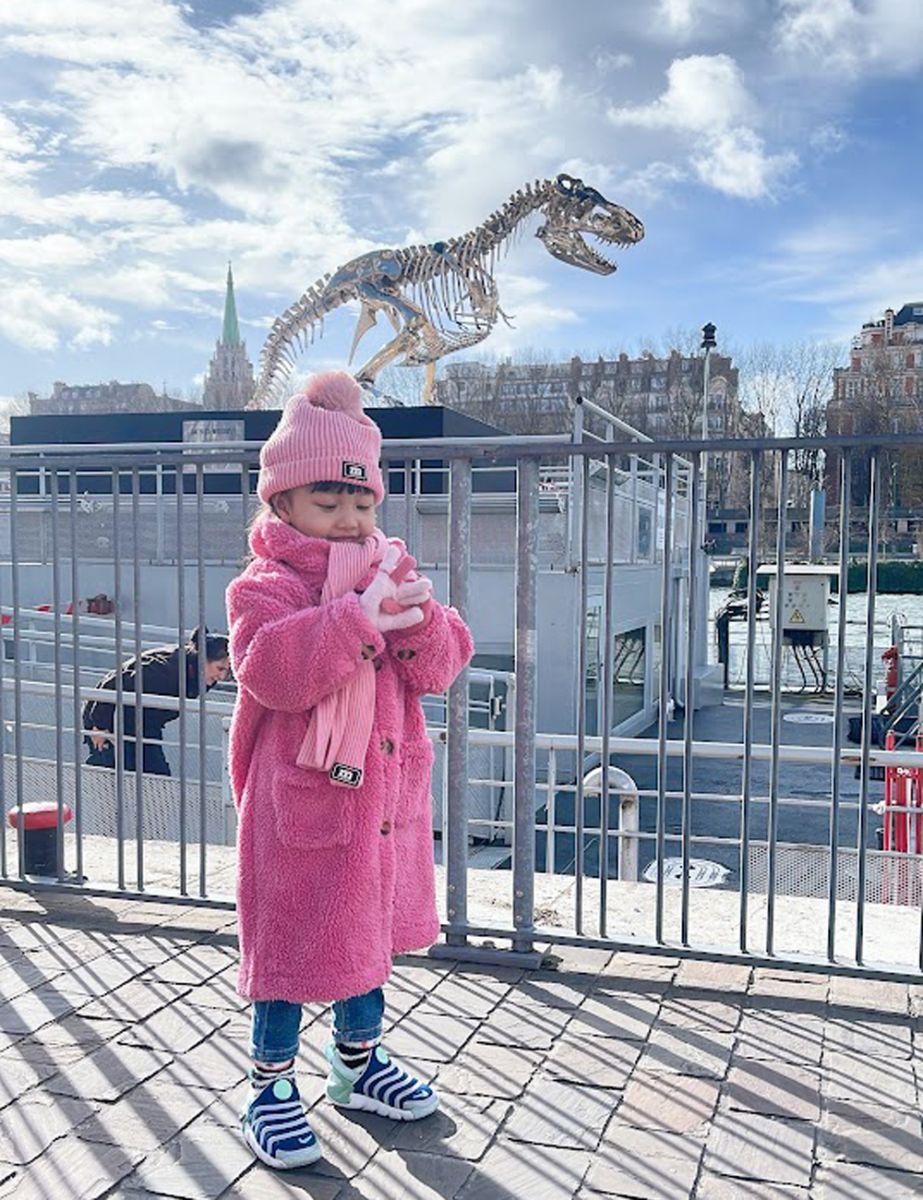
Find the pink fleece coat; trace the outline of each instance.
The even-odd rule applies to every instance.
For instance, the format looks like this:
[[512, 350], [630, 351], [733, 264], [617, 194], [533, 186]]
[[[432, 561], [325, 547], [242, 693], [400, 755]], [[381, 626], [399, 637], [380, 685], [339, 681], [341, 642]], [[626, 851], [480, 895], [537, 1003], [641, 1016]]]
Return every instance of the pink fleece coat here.
[[[230, 736], [230, 775], [238, 812], [238, 913], [241, 954], [238, 989], [246, 999], [328, 1002], [360, 995], [387, 981], [393, 955], [431, 945], [440, 932], [435, 900], [431, 805], [432, 747], [425, 730], [420, 696], [444, 691], [472, 656], [471, 636], [455, 610], [434, 603], [426, 625], [382, 636], [363, 614], [356, 592], [319, 606], [330, 543], [302, 535], [273, 516], [258, 521], [250, 537], [254, 560], [228, 588], [231, 659], [239, 690]], [[309, 709], [349, 680], [372, 649], [376, 668], [375, 716], [362, 785], [354, 790], [332, 785], [324, 772], [297, 767], [295, 760], [306, 731]]]

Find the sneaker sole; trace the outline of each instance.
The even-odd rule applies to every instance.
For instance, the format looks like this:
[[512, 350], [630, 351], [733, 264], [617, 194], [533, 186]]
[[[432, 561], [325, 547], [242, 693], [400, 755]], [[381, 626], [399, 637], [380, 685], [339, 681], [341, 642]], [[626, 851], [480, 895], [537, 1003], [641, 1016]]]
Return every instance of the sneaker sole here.
[[419, 1107], [411, 1111], [393, 1107], [375, 1099], [358, 1094], [353, 1094], [348, 1102], [333, 1101], [335, 1106], [342, 1109], [365, 1111], [381, 1116], [403, 1121], [414, 1121], [422, 1119], [432, 1114], [439, 1106], [439, 1097], [434, 1093], [429, 1107], [423, 1109]]
[[257, 1158], [266, 1165], [278, 1170], [293, 1170], [312, 1165], [322, 1156], [322, 1147], [316, 1141], [313, 1147], [305, 1149], [303, 1158], [296, 1162], [279, 1160], [270, 1155], [260, 1147], [250, 1127], [246, 1125], [243, 1130], [245, 1141]]

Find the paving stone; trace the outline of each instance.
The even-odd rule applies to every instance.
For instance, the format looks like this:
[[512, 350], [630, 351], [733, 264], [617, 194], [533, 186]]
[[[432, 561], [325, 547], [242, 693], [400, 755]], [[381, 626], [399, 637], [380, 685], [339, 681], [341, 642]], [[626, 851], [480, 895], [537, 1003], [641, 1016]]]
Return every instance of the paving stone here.
[[102, 1106], [99, 1111], [78, 1126], [75, 1131], [77, 1136], [88, 1141], [101, 1142], [146, 1151], [155, 1149], [168, 1141], [178, 1132], [202, 1114], [215, 1098], [213, 1093], [202, 1089], [160, 1084], [155, 1080], [139, 1087], [113, 1104]]
[[539, 1075], [532, 1082], [514, 1108], [504, 1130], [504, 1136], [510, 1139], [551, 1146], [593, 1150], [597, 1145], [605, 1125], [610, 1118], [620, 1098], [620, 1093], [592, 1087], [581, 1087]]
[[591, 1159], [581, 1196], [601, 1192], [622, 1197], [631, 1197], [640, 1200], [688, 1200], [699, 1169], [702, 1153], [702, 1143], [694, 1138], [658, 1131], [641, 1130], [613, 1122], [607, 1129], [601, 1146]]
[[209, 1121], [206, 1116], [194, 1122], [167, 1144], [147, 1155], [125, 1184], [128, 1191], [135, 1185], [181, 1200], [214, 1200], [229, 1188], [252, 1164], [253, 1156], [240, 1135]]
[[765, 997], [786, 998], [799, 1002], [806, 1007], [810, 1004], [818, 1006], [818, 1011], [826, 1003], [829, 987], [829, 979], [824, 976], [812, 973], [788, 972], [755, 967], [748, 991], [748, 997], [761, 998]]
[[348, 1196], [370, 1200], [381, 1200], [392, 1197], [402, 1200], [440, 1200], [454, 1195], [472, 1173], [472, 1164], [460, 1159], [431, 1154], [379, 1151], [360, 1178], [354, 1181]]
[[403, 1020], [388, 1033], [387, 1043], [389, 1054], [396, 1058], [407, 1056], [434, 1062], [450, 1062], [477, 1030], [477, 1022], [471, 1019], [457, 1018], [431, 1013], [418, 1013], [414, 1012]]
[[551, 1008], [573, 1009], [584, 1003], [594, 983], [594, 976], [572, 974], [561, 976], [557, 973], [537, 972], [527, 977], [516, 989], [516, 998], [519, 1003], [536, 1004]]
[[249, 1001], [241, 997], [236, 991], [236, 970], [232, 973], [220, 973], [207, 982], [193, 987], [189, 991], [183, 998], [183, 1003], [196, 1007], [208, 1008], [231, 1012], [239, 1012], [249, 1008]]
[[113, 1101], [155, 1074], [171, 1061], [170, 1053], [127, 1046], [106, 1046], [79, 1061], [64, 1068], [44, 1086], [53, 1092], [73, 1097], [88, 1096], [103, 1102]]
[[825, 1095], [830, 1100], [844, 1100], [858, 1106], [868, 1103], [906, 1109], [912, 1108], [917, 1100], [917, 1083], [912, 1061], [892, 1058], [868, 1058], [827, 1049], [823, 1058]]
[[729, 1032], [736, 1029], [740, 1021], [741, 1011], [738, 1006], [714, 999], [699, 992], [690, 991], [687, 995], [671, 994], [665, 997], [657, 1018], [657, 1024], [689, 1029], [713, 1030], [720, 1032]]
[[434, 990], [419, 1000], [420, 1010], [440, 1013], [453, 1016], [463, 1016], [484, 1019], [510, 991], [510, 984], [494, 984], [484, 977], [472, 976], [461, 976], [454, 974], [439, 982]]
[[141, 1022], [189, 992], [189, 988], [159, 982], [151, 979], [137, 978], [125, 984], [108, 995], [80, 1006], [80, 1016], [92, 1019], [108, 1018], [132, 1022]]
[[848, 1163], [835, 1162], [821, 1164], [817, 1172], [811, 1195], [812, 1200], [918, 1200], [923, 1193], [923, 1175]]
[[571, 1200], [586, 1172], [591, 1157], [585, 1152], [533, 1145], [525, 1155], [520, 1144], [498, 1139], [473, 1170], [457, 1195], [458, 1200]]
[[809, 1192], [802, 1188], [791, 1186], [769, 1184], [765, 1182], [722, 1177], [704, 1171], [699, 1180], [695, 1194], [696, 1200], [808, 1200]]
[[822, 1119], [818, 1136], [818, 1159], [841, 1159], [851, 1162], [892, 1168], [898, 1170], [923, 1173], [923, 1130], [920, 1112], [863, 1103], [856, 1105], [841, 1101], [830, 1101]]
[[911, 1030], [909, 1023], [897, 1021], [887, 1022], [863, 1020], [845, 1010], [838, 1010], [836, 1015], [827, 1018], [824, 1028], [824, 1048], [850, 1052], [863, 1056], [890, 1058], [909, 1058], [912, 1054]]
[[602, 1037], [586, 1038], [573, 1037], [566, 1033], [557, 1040], [541, 1069], [543, 1074], [561, 1081], [610, 1089], [623, 1089], [642, 1052], [642, 1043]]
[[208, 946], [196, 946], [179, 955], [150, 968], [145, 978], [161, 983], [167, 983], [177, 986], [202, 984], [229, 966], [230, 960], [229, 956], [216, 948]]
[[657, 1129], [681, 1134], [692, 1133], [703, 1128], [712, 1117], [717, 1103], [720, 1085], [717, 1081], [702, 1077], [643, 1075], [638, 1074], [629, 1082], [617, 1111], [618, 1123], [646, 1129]]
[[233, 1087], [246, 1078], [250, 1063], [248, 1041], [241, 1037], [231, 1037], [224, 1029], [167, 1065], [161, 1077], [163, 1081], [188, 1086], [199, 1087], [221, 1092]]
[[482, 1096], [513, 1099], [521, 1094], [541, 1062], [539, 1053], [493, 1045], [472, 1041], [463, 1048], [452, 1063], [438, 1065], [438, 1085], [440, 1090], [463, 1096]]
[[735, 1055], [740, 1058], [797, 1063], [806, 1066], [819, 1066], [823, 1047], [823, 1021], [821, 1017], [799, 1012], [796, 1019], [791, 1012], [772, 1010], [744, 1013], [739, 1027]]
[[680, 964], [674, 980], [674, 987], [709, 988], [725, 995], [729, 993], [743, 993], [747, 990], [753, 969], [745, 965], [718, 963], [696, 960], [684, 960]]
[[118, 1147], [95, 1145], [72, 1136], [59, 1139], [27, 1169], [0, 1186], [0, 1199], [5, 1200], [97, 1200], [104, 1196], [109, 1197], [114, 1187], [132, 1171], [138, 1157]]
[[644, 1049], [637, 1066], [637, 1072], [674, 1074], [718, 1078], [723, 1078], [727, 1070], [734, 1038], [734, 1034], [714, 1033], [704, 1031], [672, 1029], [667, 1026], [654, 1030]]
[[58, 968], [50, 972], [33, 962], [28, 954], [22, 953], [14, 957], [14, 961], [5, 960], [4, 966], [0, 970], [0, 1004], [4, 1004], [38, 987], [46, 986], [55, 978], [59, 976], [63, 968]]
[[97, 997], [107, 994], [140, 974], [142, 967], [129, 964], [109, 954], [102, 954], [88, 961], [69, 967], [64, 976], [58, 979], [59, 987], [71, 995], [79, 993], [89, 997]]
[[0, 1126], [0, 1160], [19, 1165], [30, 1163], [44, 1152], [53, 1142], [69, 1133], [73, 1126], [93, 1114], [96, 1106], [83, 1099], [73, 1099], [56, 1096], [44, 1089], [28, 1092], [5, 1108]]
[[[571, 973], [575, 972], [598, 976], [608, 968], [614, 957], [612, 951], [586, 946], [553, 945], [547, 948], [546, 957], [561, 972]], [[645, 957], [631, 955], [632, 959]]]
[[89, 1053], [111, 1041], [130, 1027], [122, 1022], [105, 1020], [99, 1021], [87, 1020], [75, 1014], [43, 1027], [34, 1037], [21, 1040], [19, 1047], [24, 1055], [28, 1053], [31, 1061], [36, 1063], [46, 1057], [48, 1063], [64, 1066], [79, 1061]]
[[61, 1018], [74, 1010], [78, 1006], [76, 1001], [47, 985], [20, 996], [16, 999], [0, 1005], [0, 1031], [20, 1036], [30, 1035], [48, 1023]]
[[588, 999], [573, 1014], [569, 1031], [573, 1036], [590, 1037], [603, 1037], [642, 1040], [646, 1039], [657, 1017], [661, 1003], [660, 997], [638, 992], [618, 992], [596, 989]]
[[371, 1114], [337, 1109], [324, 1099], [310, 1108], [310, 1123], [323, 1148], [323, 1156], [311, 1169], [320, 1176], [352, 1179], [364, 1169], [383, 1145], [388, 1146], [395, 1135], [399, 1123]]
[[486, 1097], [470, 1099], [441, 1094], [440, 1108], [424, 1121], [399, 1123], [386, 1143], [390, 1149], [419, 1152], [475, 1160], [481, 1157], [494, 1137], [509, 1108], [507, 1102], [493, 1101]]
[[17, 1054], [16, 1047], [0, 1055], [0, 1109], [4, 1108], [30, 1089], [43, 1082], [56, 1073], [57, 1067], [52, 1064], [25, 1060]]
[[821, 1075], [818, 1071], [791, 1064], [781, 1064], [753, 1061], [732, 1064], [722, 1091], [722, 1108], [788, 1118], [816, 1121], [820, 1116]]
[[490, 1016], [477, 1030], [477, 1041], [504, 1046], [516, 1046], [532, 1050], [549, 1051], [571, 1017], [571, 1011], [535, 1005], [527, 1006], [504, 1002], [493, 1011]]
[[133, 1025], [118, 1038], [119, 1045], [136, 1046], [157, 1050], [168, 1050], [178, 1055], [185, 1054], [228, 1023], [229, 1017], [215, 1010], [190, 1008], [175, 1003], [151, 1016], [147, 1020]]
[[830, 980], [828, 1003], [832, 1006], [858, 1008], [878, 1013], [891, 1013], [905, 1017], [910, 1012], [910, 995], [908, 985], [896, 982], [833, 976]]
[[806, 1188], [810, 1184], [813, 1160], [814, 1130], [810, 1122], [782, 1120], [758, 1114], [718, 1112], [706, 1142], [705, 1169], [712, 1173], [771, 1183], [792, 1184]]
[[[344, 1195], [342, 1180], [318, 1176], [313, 1167], [276, 1173], [267, 1169], [261, 1162], [257, 1162], [222, 1196], [222, 1200], [300, 1200], [339, 1200]], [[133, 1195], [127, 1194], [123, 1200], [134, 1200]], [[388, 1193], [379, 1193], [379, 1200], [383, 1200]]]

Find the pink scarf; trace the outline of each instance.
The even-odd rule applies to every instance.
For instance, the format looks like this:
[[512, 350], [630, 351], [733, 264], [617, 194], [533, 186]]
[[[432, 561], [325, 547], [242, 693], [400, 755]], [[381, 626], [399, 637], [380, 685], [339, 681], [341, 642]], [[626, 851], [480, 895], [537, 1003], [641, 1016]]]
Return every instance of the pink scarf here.
[[[308, 727], [296, 760], [299, 767], [327, 771], [333, 784], [355, 788], [362, 783], [366, 753], [371, 735], [375, 707], [376, 675], [372, 660], [362, 662], [348, 683], [319, 702], [310, 713]], [[362, 542], [334, 542], [330, 544], [327, 573], [319, 603], [324, 604], [352, 592], [381, 561], [388, 547], [388, 540], [379, 529]]]

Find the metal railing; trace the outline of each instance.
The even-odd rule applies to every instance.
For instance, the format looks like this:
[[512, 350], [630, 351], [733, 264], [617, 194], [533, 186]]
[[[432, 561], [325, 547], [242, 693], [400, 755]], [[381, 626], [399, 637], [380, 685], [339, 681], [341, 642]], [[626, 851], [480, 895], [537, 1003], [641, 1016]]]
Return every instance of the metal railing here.
[[[882, 463], [919, 437], [866, 439], [672, 441], [476, 438], [386, 443], [383, 454], [389, 486], [380, 524], [402, 537], [434, 574], [438, 592], [469, 620], [482, 653], [509, 662], [507, 728], [480, 728], [472, 713], [473, 666], [454, 683], [431, 731], [444, 758], [438, 782], [447, 942], [456, 955], [480, 953], [469, 938], [507, 938], [514, 953], [533, 957], [536, 945], [570, 941], [707, 957], [919, 978], [923, 961], [921, 910], [885, 894], [875, 843], [875, 767], [915, 765], [915, 752], [876, 750], [871, 735], [881, 651], [875, 566]], [[150, 838], [143, 816], [150, 778], [123, 766], [124, 729], [117, 723], [115, 767], [105, 778], [118, 816], [115, 835], [92, 835], [84, 829], [92, 769], [85, 766], [81, 709], [104, 651], [114, 664], [141, 652], [152, 620], [184, 642], [191, 626], [221, 627], [224, 589], [244, 553], [258, 446], [246, 443], [184, 447], [19, 448], [0, 452], [0, 486], [9, 483], [8, 562], [0, 562], [0, 605], [6, 615], [0, 660], [0, 877], [12, 886], [111, 891], [226, 904], [233, 862], [221, 857], [208, 826], [228, 698], [178, 696], [171, 793], [178, 839]], [[750, 522], [747, 558], [751, 581], [762, 563], [773, 562], [778, 583], [770, 624], [769, 691], [756, 694], [756, 588], [747, 594], [745, 678], [724, 707], [710, 708], [711, 663], [699, 659], [697, 584], [707, 569], [700, 518], [704, 451], [739, 457], [749, 481], [750, 510], [760, 512], [769, 489], [780, 517], [786, 512], [793, 451], [811, 446], [827, 454], [841, 498], [835, 533], [841, 579], [849, 562], [853, 468], [867, 471], [869, 588], [864, 605], [861, 690], [851, 703], [862, 724], [859, 748], [845, 747], [847, 616], [840, 604], [830, 688], [807, 712], [827, 722], [825, 735], [793, 745], [789, 717], [805, 710], [784, 685], [791, 630], [785, 627], [786, 521], [776, 519], [773, 546], [762, 544], [759, 522]], [[22, 868], [23, 822], [8, 830], [7, 812], [33, 798], [28, 786], [33, 759], [43, 763], [45, 793], [59, 808], [59, 868], [56, 880], [29, 880]], [[638, 776], [638, 829], [622, 827], [619, 792], [606, 769], [592, 790], [585, 776], [597, 764], [611, 764]], [[80, 534], [82, 486], [106, 486], [91, 514], [106, 520], [105, 544], [89, 555]], [[87, 853], [93, 836], [109, 837], [116, 863], [112, 883], [93, 878]], [[63, 614], [68, 602], [102, 590], [116, 602], [112, 619]], [[482, 874], [471, 867], [477, 842], [494, 843], [509, 869]], [[166, 839], [177, 866], [150, 882], [145, 862]], [[696, 887], [705, 847], [724, 872], [720, 888]], [[24, 517], [41, 505], [45, 532], [40, 556]], [[627, 839], [635, 845], [640, 878], [619, 869]], [[106, 698], [141, 708], [149, 699], [118, 686]], [[479, 907], [484, 887], [510, 892], [504, 907]], [[52, 604], [42, 632], [25, 615], [40, 601]], [[472, 813], [480, 789], [500, 793], [503, 803]], [[551, 879], [563, 910], [550, 920], [544, 880]], [[151, 476], [158, 479], [157, 511], [141, 501]], [[144, 532], [147, 511], [161, 531], [153, 552]], [[902, 855], [903, 875], [920, 876], [920, 856]], [[64, 802], [74, 804], [73, 832], [63, 826]], [[800, 870], [813, 873], [811, 887], [790, 885]], [[217, 508], [212, 489], [219, 475], [225, 488]], [[40, 720], [28, 707], [37, 697], [45, 707]], [[477, 755], [485, 747], [504, 751], [490, 760]], [[647, 722], [645, 737], [625, 735]]]

